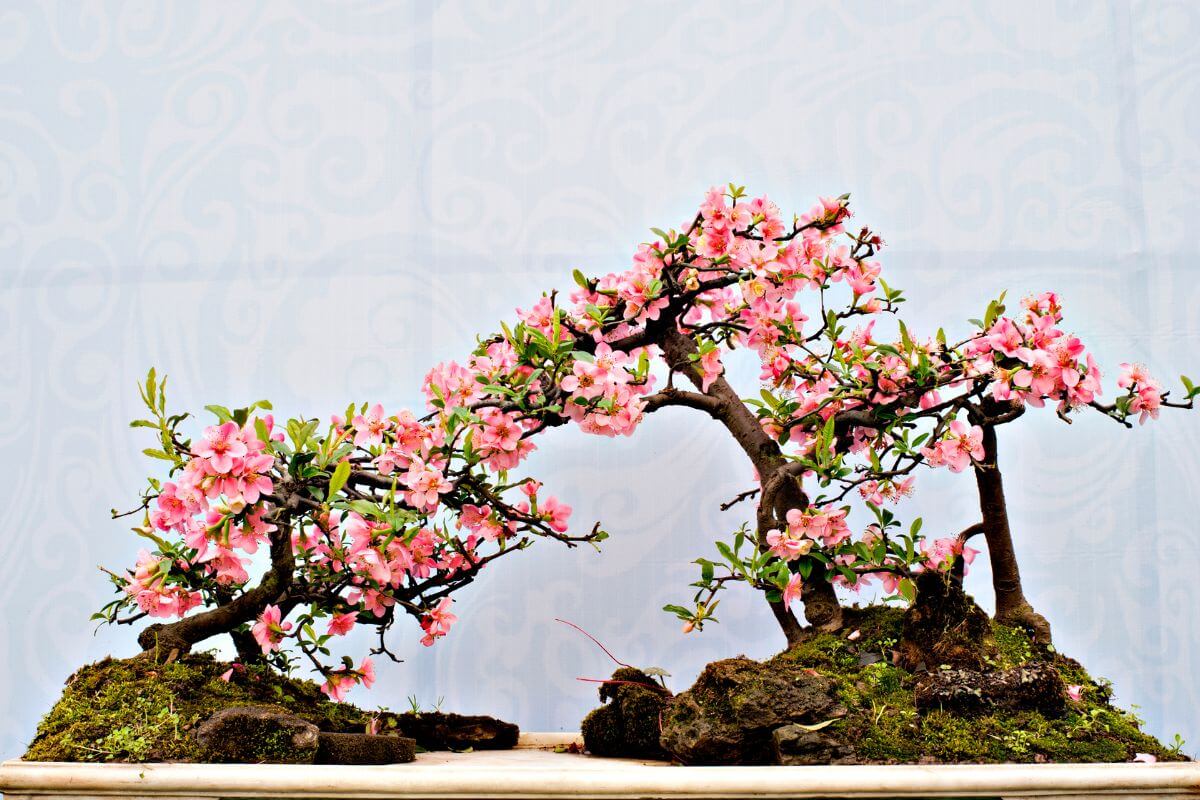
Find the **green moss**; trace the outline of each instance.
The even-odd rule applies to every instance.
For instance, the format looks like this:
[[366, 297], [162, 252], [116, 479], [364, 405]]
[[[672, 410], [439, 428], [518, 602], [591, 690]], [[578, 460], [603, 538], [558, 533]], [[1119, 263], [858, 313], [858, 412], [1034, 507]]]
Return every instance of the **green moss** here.
[[[227, 682], [221, 677], [230, 667], [206, 654], [189, 654], [168, 665], [141, 658], [121, 660], [107, 659], [79, 669], [68, 681], [62, 696], [38, 726], [37, 732], [24, 757], [29, 760], [54, 761], [194, 761], [202, 757], [192, 731], [197, 724], [223, 708], [242, 705], [271, 705], [300, 717], [329, 732], [362, 731], [371, 714], [351, 705], [329, 702], [314, 683], [286, 677], [260, 666], [235, 671]], [[264, 742], [265, 749], [291, 748], [289, 743]]]
[[1094, 680], [1078, 662], [1037, 646], [1022, 629], [993, 624], [989, 636], [996, 643], [990, 666], [1001, 670], [1034, 661], [1050, 661], [1066, 684], [1083, 686], [1081, 703], [1070, 703], [1067, 713], [1056, 720], [1031, 711], [1003, 711], [968, 718], [936, 710], [921, 716], [914, 707], [912, 689], [916, 676], [891, 663], [891, 650], [899, 638], [902, 611], [896, 608], [873, 607], [852, 610], [848, 629], [860, 631], [855, 641], [844, 634], [817, 634], [777, 658], [801, 664], [833, 680], [847, 715], [829, 727], [855, 748], [859, 759], [866, 762], [911, 763], [924, 760], [944, 762], [1099, 762], [1128, 761], [1137, 753], [1151, 753], [1162, 761], [1184, 759], [1141, 730], [1141, 719], [1111, 705], [1111, 690], [1107, 682]]
[[994, 666], [998, 669], [1004, 669], [1020, 666], [1032, 660], [1034, 655], [1034, 646], [1032, 640], [1024, 629], [1017, 627], [1011, 627], [992, 623], [992, 633], [998, 652]]

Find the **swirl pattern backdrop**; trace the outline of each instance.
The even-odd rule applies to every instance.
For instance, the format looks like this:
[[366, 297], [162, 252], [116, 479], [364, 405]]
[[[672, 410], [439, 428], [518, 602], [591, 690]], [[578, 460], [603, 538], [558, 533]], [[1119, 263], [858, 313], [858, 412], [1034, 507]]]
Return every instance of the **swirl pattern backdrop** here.
[[[550, 287], [569, 288], [572, 267], [594, 274], [624, 268], [649, 227], [678, 224], [712, 184], [734, 180], [800, 211], [817, 195], [853, 192], [857, 214], [885, 235], [888, 280], [907, 289], [909, 320], [962, 327], [997, 292], [1060, 291], [1072, 327], [1106, 365], [1139, 360], [1166, 381], [1200, 369], [1200, 265], [1194, 225], [1200, 198], [1200, 6], [1190, 2], [918, 2], [877, 3], [360, 3], [13, 3], [0, 10], [0, 442], [0, 756], [18, 755], [69, 673], [82, 663], [135, 650], [131, 629], [92, 629], [87, 616], [110, 596], [98, 565], [128, 567], [139, 545], [108, 509], [128, 506], [147, 475], [134, 384], [151, 364], [167, 374], [174, 408], [273, 400], [279, 413], [327, 416], [352, 400], [418, 407], [421, 376]], [[631, 440], [600, 440], [562, 429], [544, 438], [530, 465], [585, 523], [601, 518], [612, 535], [602, 555], [545, 544], [493, 566], [457, 601], [462, 623], [435, 648], [420, 648], [415, 625], [397, 628], [404, 665], [381, 664], [379, 684], [352, 699], [399, 709], [406, 699], [511, 718], [530, 730], [573, 730], [596, 696], [577, 676], [603, 677], [613, 665], [555, 616], [579, 622], [630, 663], [664, 666], [682, 689], [707, 661], [739, 653], [765, 657], [783, 644], [757, 597], [731, 592], [712, 631], [686, 636], [660, 606], [685, 598], [697, 558], [748, 514], [716, 506], [750, 485], [750, 467], [704, 416], [677, 409], [654, 415]], [[1139, 706], [1151, 732], [1200, 742], [1200, 621], [1194, 591], [1200, 552], [1193, 497], [1200, 470], [1200, 418], [1179, 412], [1131, 433], [1094, 414], [1066, 427], [1047, 412], [1003, 431], [1015, 533], [1031, 599], [1054, 623], [1058, 647], [1114, 681], [1119, 700]], [[907, 513], [924, 515], [926, 531], [955, 532], [974, 519], [970, 477], [926, 473]], [[991, 602], [986, 564], [967, 578], [985, 605]]]

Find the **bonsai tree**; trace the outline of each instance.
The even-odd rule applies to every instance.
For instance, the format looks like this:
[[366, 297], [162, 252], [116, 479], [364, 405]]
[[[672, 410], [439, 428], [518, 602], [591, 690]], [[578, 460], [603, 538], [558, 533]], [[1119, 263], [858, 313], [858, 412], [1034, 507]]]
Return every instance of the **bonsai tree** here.
[[[550, 427], [571, 423], [601, 436], [630, 435], [648, 412], [675, 405], [710, 415], [737, 442], [757, 474], [758, 484], [722, 507], [753, 498], [758, 504], [753, 521], [718, 546], [720, 559], [703, 559], [692, 604], [667, 606], [691, 631], [712, 620], [720, 589], [741, 582], [761, 591], [790, 645], [806, 634], [790, 606], [802, 598], [806, 621], [819, 630], [838, 630], [844, 621], [835, 586], [856, 590], [877, 578], [889, 594], [913, 599], [915, 572], [939, 568], [960, 577], [976, 553], [966, 542], [982, 533], [992, 568], [998, 622], [1027, 626], [1041, 641], [1050, 641], [1050, 627], [1024, 595], [1005, 502], [996, 429], [1048, 404], [1065, 423], [1084, 411], [1101, 413], [1127, 427], [1157, 417], [1162, 408], [1191, 408], [1200, 389], [1183, 377], [1184, 396], [1176, 402], [1140, 365], [1122, 364], [1115, 401], [1102, 402], [1101, 370], [1079, 339], [1064, 330], [1061, 303], [1053, 292], [1029, 298], [1010, 316], [1001, 294], [960, 341], [951, 341], [943, 329], [919, 336], [898, 317], [904, 293], [884, 282], [876, 256], [884, 241], [867, 227], [850, 230], [848, 196], [822, 200], [789, 222], [767, 197], [748, 198], [741, 186], [711, 189], [694, 217], [638, 246], [631, 268], [596, 278], [574, 272], [576, 288], [565, 301], [552, 291], [500, 332], [483, 340], [465, 365], [446, 362], [431, 372], [424, 387], [435, 415], [464, 415], [476, 425], [523, 429], [523, 441]], [[919, 518], [905, 530], [886, 505], [910, 495], [920, 466], [973, 472], [980, 513], [959, 535], [922, 539]], [[736, 389], [726, 377], [722, 357], [738, 348], [753, 353], [760, 367], [760, 386]], [[872, 514], [871, 523], [853, 533], [847, 519], [855, 494]]]
[[[318, 420], [292, 419], [278, 432], [265, 402], [234, 411], [210, 405], [217, 421], [193, 441], [178, 432], [187, 415], [169, 415], [152, 371], [141, 391], [152, 416], [132, 424], [156, 430], [161, 446], [145, 452], [169, 463], [167, 482], [152, 478], [142, 498], [140, 534], [153, 543], [131, 573], [111, 575], [121, 595], [98, 616], [126, 624], [151, 616], [181, 618], [149, 626], [138, 639], [150, 653], [183, 651], [212, 635], [231, 634], [243, 660], [264, 657], [286, 667], [285, 642], [295, 646], [323, 674], [332, 697], [373, 676], [370, 660], [329, 667], [330, 640], [360, 623], [379, 629], [379, 655], [398, 609], [419, 619], [427, 645], [445, 634], [454, 620], [450, 596], [491, 560], [525, 547], [536, 537], [597, 544], [607, 535], [597, 527], [577, 537], [566, 530], [570, 507], [542, 492], [540, 482], [511, 474], [534, 449], [537, 435], [568, 423], [600, 436], [632, 435], [647, 414], [674, 405], [701, 411], [720, 424], [746, 454], [759, 483], [721, 507], [754, 500], [754, 519], [718, 545], [719, 559], [697, 559], [701, 572], [691, 604], [667, 606], [691, 631], [713, 620], [720, 590], [741, 582], [761, 592], [791, 646], [813, 629], [835, 631], [844, 624], [837, 586], [854, 591], [877, 579], [889, 594], [912, 600], [915, 573], [936, 568], [960, 577], [976, 553], [966, 542], [982, 533], [992, 566], [998, 621], [1023, 625], [1048, 642], [1050, 628], [1024, 596], [1005, 503], [996, 429], [1049, 402], [1064, 422], [1084, 411], [1100, 412], [1127, 427], [1157, 416], [1163, 407], [1191, 408], [1199, 389], [1186, 379], [1178, 402], [1138, 365], [1122, 364], [1115, 401], [1102, 402], [1101, 372], [1078, 338], [1063, 330], [1061, 302], [1052, 292], [1027, 299], [1013, 316], [998, 297], [963, 339], [915, 334], [898, 316], [905, 296], [881, 278], [880, 237], [866, 227], [849, 231], [848, 196], [823, 200], [788, 223], [774, 203], [733, 185], [710, 190], [695, 216], [638, 247], [630, 269], [593, 278], [574, 272], [576, 287], [565, 300], [552, 291], [479, 344], [465, 363], [439, 363], [424, 379], [427, 415], [386, 414], [379, 405], [350, 407], [320, 432]], [[926, 540], [918, 518], [905, 528], [886, 506], [911, 494], [919, 466], [973, 472], [981, 512], [960, 534]], [[750, 352], [760, 365], [760, 385], [737, 390], [726, 377], [722, 357], [735, 349]], [[263, 545], [271, 563], [255, 583], [245, 557]], [[862, 501], [872, 520], [855, 533], [847, 520], [854, 500]], [[791, 610], [802, 600], [807, 630]]]
[[[189, 415], [167, 413], [164, 384], [152, 369], [139, 389], [150, 416], [130, 424], [155, 431], [159, 445], [143, 452], [166, 463], [165, 479], [151, 477], [137, 509], [114, 517], [141, 514], [141, 524], [133, 530], [153, 546], [140, 552], [135, 568], [125, 574], [109, 573], [120, 595], [93, 618], [116, 624], [132, 624], [147, 617], [175, 619], [149, 625], [137, 639], [148, 655], [171, 658], [212, 637], [229, 633], [243, 662], [267, 661], [286, 669], [292, 666], [288, 646], [306, 657], [324, 678], [324, 692], [338, 701], [358, 682], [369, 687], [375, 678], [372, 659], [331, 661], [333, 641], [360, 624], [376, 628], [379, 639], [371, 654], [395, 657], [385, 639], [399, 612], [418, 619], [426, 647], [447, 634], [454, 621], [452, 593], [471, 583], [489, 562], [526, 548], [536, 538], [551, 538], [572, 547], [605, 539], [599, 527], [578, 537], [566, 533], [571, 509], [543, 491], [539, 482], [510, 475], [510, 469], [534, 446], [521, 436], [526, 428], [455, 408], [424, 421], [405, 411], [387, 416], [379, 404], [352, 406], [324, 426], [316, 419], [294, 418], [278, 429], [266, 400], [235, 410], [208, 405], [216, 420], [190, 439], [181, 430]], [[267, 563], [256, 569], [251, 557], [265, 549]]]

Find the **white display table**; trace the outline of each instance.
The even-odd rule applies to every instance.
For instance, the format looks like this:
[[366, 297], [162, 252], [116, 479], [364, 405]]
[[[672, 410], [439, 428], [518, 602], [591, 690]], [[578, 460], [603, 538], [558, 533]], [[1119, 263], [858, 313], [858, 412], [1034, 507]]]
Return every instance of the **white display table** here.
[[105, 797], [158, 798], [165, 800], [228, 798], [452, 798], [464, 800], [490, 798], [782, 798], [855, 797], [1051, 797], [1200, 798], [1200, 764], [1010, 765], [751, 767], [682, 767], [653, 762], [601, 758], [553, 752], [552, 745], [573, 740], [573, 734], [524, 734], [520, 748], [510, 751], [420, 754], [414, 764], [354, 767], [332, 766], [155, 764], [80, 764], [9, 761], [0, 764], [0, 789], [9, 800], [48, 800]]

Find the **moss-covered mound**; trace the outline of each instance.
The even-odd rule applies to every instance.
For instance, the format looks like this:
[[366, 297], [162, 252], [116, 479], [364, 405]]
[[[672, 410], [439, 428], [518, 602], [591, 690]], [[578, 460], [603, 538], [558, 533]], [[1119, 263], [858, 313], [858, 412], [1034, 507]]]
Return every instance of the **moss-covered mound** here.
[[611, 681], [600, 685], [599, 694], [601, 701], [607, 703], [589, 713], [581, 723], [581, 732], [586, 749], [592, 754], [602, 756], [653, 759], [665, 759], [667, 755], [660, 745], [660, 716], [671, 693], [639, 669], [621, 666], [613, 675]]
[[453, 734], [486, 729], [489, 739], [465, 744], [486, 747], [515, 745], [517, 726], [490, 719], [438, 714], [437, 738], [409, 730], [430, 728], [428, 714], [419, 715], [370, 712], [346, 703], [334, 703], [325, 697], [314, 682], [287, 677], [267, 667], [232, 667], [205, 654], [188, 654], [167, 665], [146, 658], [108, 659], [83, 667], [69, 678], [61, 698], [42, 720], [24, 758], [41, 761], [145, 762], [206, 760], [194, 733], [198, 725], [220, 710], [242, 706], [272, 706], [316, 725], [324, 733], [361, 733], [374, 719], [384, 732], [396, 731], [416, 739], [424, 749], [444, 749]]
[[972, 714], [959, 714], [933, 709], [918, 714], [913, 691], [920, 677], [893, 663], [903, 624], [903, 609], [877, 606], [849, 611], [851, 622], [841, 634], [818, 634], [773, 660], [801, 665], [835, 681], [840, 702], [849, 712], [825, 729], [853, 748], [860, 763], [976, 762], [1129, 762], [1138, 753], [1148, 753], [1163, 761], [1187, 759], [1141, 731], [1139, 717], [1111, 705], [1111, 687], [1106, 681], [1093, 679], [1078, 662], [1035, 644], [1023, 630], [992, 623], [990, 641], [995, 642], [994, 655], [989, 655], [986, 669], [1005, 670], [1041, 661], [1056, 671], [1064, 684], [1082, 686], [1080, 701], [1067, 701], [1061, 714], [1048, 715], [1038, 711], [995, 708]]
[[[1142, 732], [1137, 715], [1114, 707], [1109, 683], [1091, 678], [1079, 663], [1035, 643], [1024, 630], [996, 624], [985, 616], [970, 614], [987, 629], [966, 631], [959, 624], [930, 624], [931, 635], [922, 634], [920, 623], [931, 615], [886, 606], [846, 609], [846, 627], [836, 633], [814, 633], [796, 647], [761, 663], [740, 656], [709, 664], [692, 685], [640, 720], [632, 719], [633, 706], [616, 716], [611, 703], [592, 712], [586, 720], [588, 750], [598, 754], [615, 754], [630, 748], [626, 731], [659, 726], [661, 748], [684, 764], [782, 764], [1076, 762], [1126, 762], [1143, 752], [1163, 761], [1183, 761], [1187, 757]], [[947, 655], [960, 666], [927, 661]], [[1069, 696], [1076, 685], [1080, 687], [1078, 700]], [[944, 627], [952, 636], [936, 634]]]

